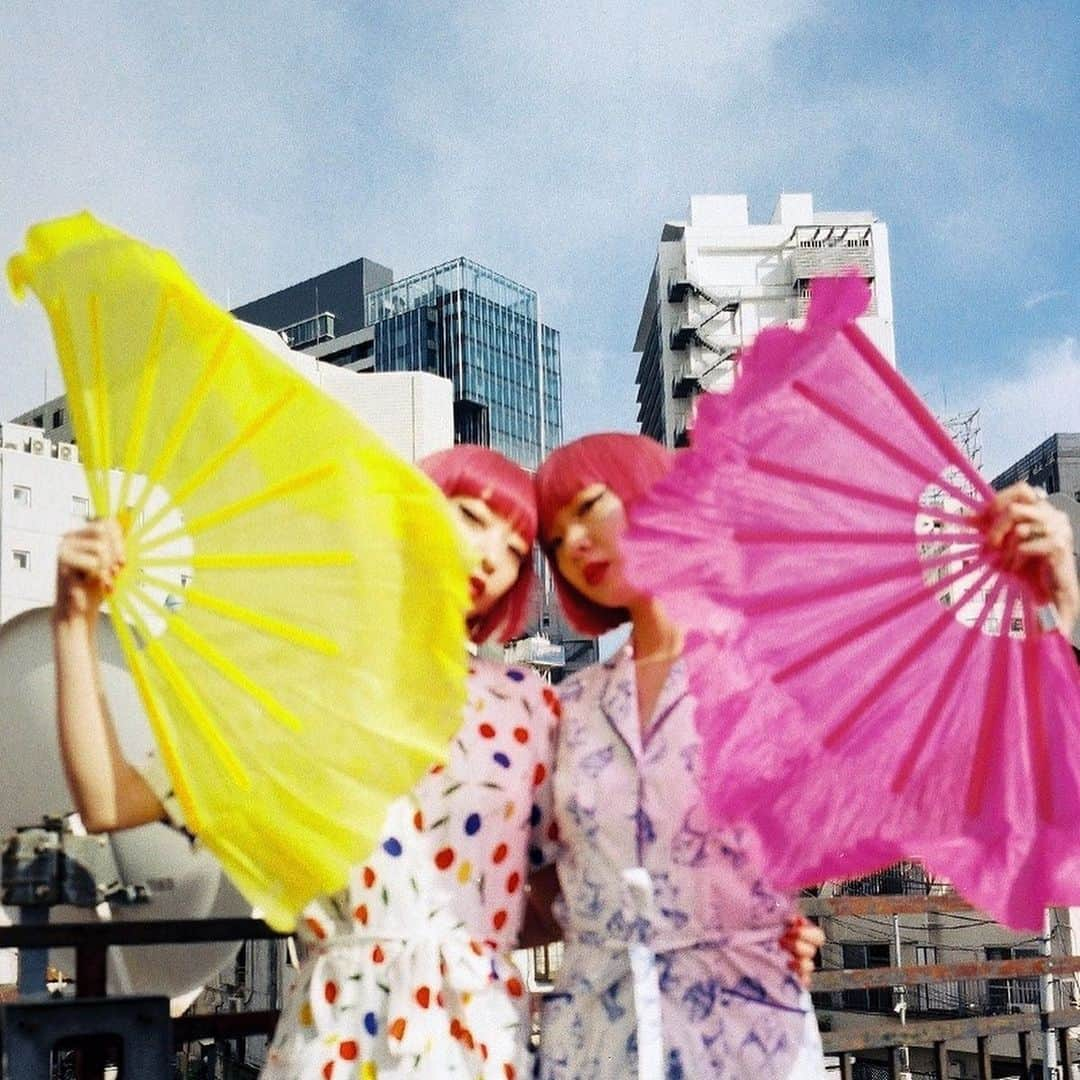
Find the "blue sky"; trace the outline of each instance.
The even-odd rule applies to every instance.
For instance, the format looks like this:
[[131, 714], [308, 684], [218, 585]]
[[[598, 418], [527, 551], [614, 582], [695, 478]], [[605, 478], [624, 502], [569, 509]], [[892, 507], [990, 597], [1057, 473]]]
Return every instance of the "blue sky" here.
[[[818, 210], [871, 209], [890, 226], [898, 364], [936, 411], [981, 408], [986, 471], [992, 474], [1056, 430], [1080, 430], [1080, 249], [1077, 195], [1080, 87], [1075, 2], [894, 4], [817, 3], [812, 0], [580, 4], [322, 4], [15, 3], [0, 16], [0, 243], [5, 254], [18, 249], [28, 223], [83, 208], [174, 253], [213, 299], [232, 306], [364, 254], [392, 266], [399, 277], [462, 253], [538, 289], [546, 320], [561, 330], [567, 433], [635, 426], [632, 340], [663, 220], [684, 217], [691, 193], [746, 192], [753, 220], [766, 221], [780, 191], [811, 191]], [[33, 304], [19, 308], [0, 300], [0, 419], [61, 391], [43, 318]]]

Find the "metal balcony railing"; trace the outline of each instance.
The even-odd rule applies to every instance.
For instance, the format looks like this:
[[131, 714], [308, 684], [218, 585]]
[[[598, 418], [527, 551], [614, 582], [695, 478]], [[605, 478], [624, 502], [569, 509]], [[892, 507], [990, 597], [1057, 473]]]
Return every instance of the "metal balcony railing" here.
[[866, 876], [841, 882], [837, 885], [837, 894], [843, 896], [886, 896], [927, 895], [930, 890], [930, 882], [923, 868], [917, 863], [902, 862], [882, 869]]
[[[0, 949], [49, 949], [74, 946], [76, 999], [87, 999], [88, 1006], [106, 996], [107, 951], [110, 946], [132, 946], [232, 941], [236, 942], [285, 937], [258, 919], [221, 919], [67, 924], [57, 923], [0, 927]], [[175, 1051], [198, 1041], [227, 1041], [272, 1034], [278, 1018], [277, 1010], [189, 1013], [169, 1021], [171, 1042]], [[84, 1046], [75, 1053], [74, 1075], [80, 1080], [104, 1080], [110, 1061], [102, 1045], [109, 1043], [109, 1033], [103, 1031], [99, 1037], [86, 1039]], [[46, 1012], [37, 1017], [41, 1039], [49, 1046], [56, 1040], [50, 1035]], [[19, 998], [8, 991], [0, 1008], [20, 1005]], [[31, 1077], [14, 1077], [0, 1071], [3, 1080], [39, 1080]], [[168, 1077], [139, 1076], [137, 1080], [173, 1080], [171, 1071]], [[0, 1062], [5, 1059], [0, 1045]], [[70, 1006], [70, 1000], [56, 1003]]]
[[[798, 294], [795, 298], [795, 317], [800, 318], [805, 318], [809, 309], [810, 299], [810, 292], [809, 287], [801, 287]], [[872, 291], [870, 301], [863, 316], [876, 316], [878, 311], [876, 295]]]
[[284, 334], [290, 348], [299, 349], [335, 338], [335, 315], [331, 312], [323, 312], [313, 316], [289, 325], [280, 329], [279, 333]]
[[866, 279], [872, 279], [876, 276], [873, 249], [869, 246], [848, 246], [842, 243], [836, 245], [796, 247], [792, 250], [791, 259], [792, 275], [795, 281], [805, 281], [820, 277], [834, 276], [853, 270]]

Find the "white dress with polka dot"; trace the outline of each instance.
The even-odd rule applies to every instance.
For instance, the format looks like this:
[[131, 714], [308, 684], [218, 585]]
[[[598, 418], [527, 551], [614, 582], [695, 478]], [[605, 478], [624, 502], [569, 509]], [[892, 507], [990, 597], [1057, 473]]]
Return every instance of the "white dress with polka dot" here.
[[312, 904], [303, 917], [306, 957], [286, 1000], [262, 1076], [266, 1080], [368, 1080], [395, 1078], [468, 1078], [515, 1080], [527, 1073], [526, 995], [522, 977], [506, 954], [514, 947], [524, 914], [524, 886], [529, 867], [550, 860], [556, 843], [550, 808], [550, 767], [558, 706], [554, 692], [530, 670], [475, 661], [471, 665], [464, 722], [451, 745], [447, 765], [434, 768], [411, 793], [391, 806], [380, 844], [366, 863], [356, 868], [347, 891]]

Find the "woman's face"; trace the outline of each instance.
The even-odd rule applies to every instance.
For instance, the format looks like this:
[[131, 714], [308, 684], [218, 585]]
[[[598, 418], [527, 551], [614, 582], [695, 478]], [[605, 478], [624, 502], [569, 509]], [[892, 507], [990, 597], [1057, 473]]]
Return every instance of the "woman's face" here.
[[628, 584], [623, 575], [620, 541], [627, 522], [624, 504], [617, 494], [601, 482], [585, 487], [556, 513], [548, 533], [549, 539], [548, 548], [558, 569], [568, 583], [589, 600], [603, 607], [616, 608], [627, 607], [642, 596], [641, 592]]
[[476, 562], [469, 579], [471, 603], [470, 618], [478, 618], [488, 614], [516, 582], [523, 563], [529, 556], [529, 545], [509, 521], [495, 512], [480, 498], [458, 495], [450, 497], [450, 502], [457, 510], [456, 518], [460, 531], [476, 555]]

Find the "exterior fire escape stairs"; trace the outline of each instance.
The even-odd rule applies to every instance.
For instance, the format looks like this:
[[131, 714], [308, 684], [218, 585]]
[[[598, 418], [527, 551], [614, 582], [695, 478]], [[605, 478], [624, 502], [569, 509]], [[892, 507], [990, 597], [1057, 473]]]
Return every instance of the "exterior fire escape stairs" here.
[[703, 371], [695, 375], [691, 373], [686, 362], [682, 362], [673, 382], [672, 393], [675, 398], [691, 398], [703, 385], [703, 380], [714, 370], [727, 361], [732, 361], [737, 350], [731, 345], [716, 345], [704, 331], [713, 320], [723, 315], [733, 317], [739, 308], [741, 301], [738, 296], [717, 296], [697, 283], [686, 279], [673, 277], [668, 283], [668, 298], [671, 303], [681, 303], [692, 293], [707, 301], [716, 309], [698, 324], [678, 323], [670, 335], [670, 346], [673, 351], [684, 351], [690, 344], [696, 344], [719, 358]]

